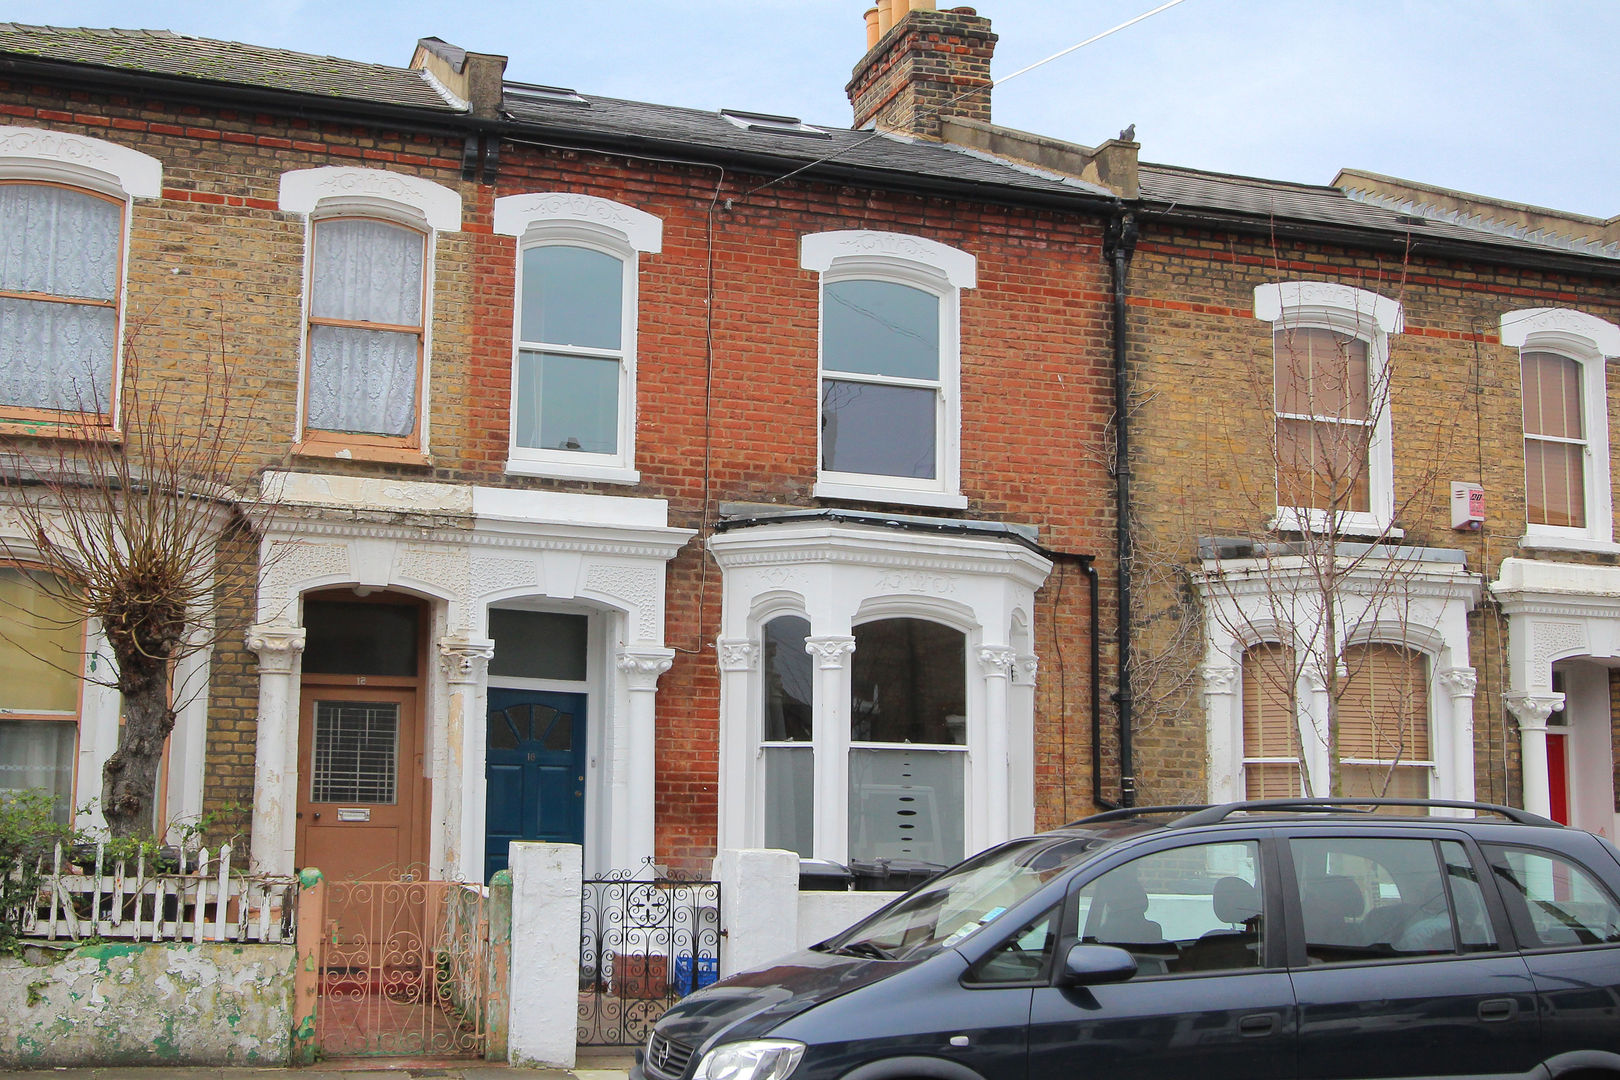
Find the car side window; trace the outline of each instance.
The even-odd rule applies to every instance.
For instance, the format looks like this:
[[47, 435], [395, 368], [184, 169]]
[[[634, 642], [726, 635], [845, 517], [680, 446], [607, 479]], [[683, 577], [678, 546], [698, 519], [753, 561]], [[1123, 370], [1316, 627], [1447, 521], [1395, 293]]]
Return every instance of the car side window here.
[[1292, 839], [1290, 845], [1301, 907], [1307, 962], [1314, 964], [1424, 956], [1494, 949], [1495, 941], [1477, 876], [1462, 844], [1419, 837], [1330, 837]]
[[979, 961], [969, 973], [966, 981], [973, 984], [1021, 984], [1048, 978], [1058, 935], [1059, 904], [1021, 928]]
[[1149, 854], [1108, 871], [1079, 890], [1077, 918], [1081, 942], [1115, 945], [1133, 953], [1141, 976], [1252, 968], [1260, 965], [1266, 923], [1258, 842], [1239, 841], [1185, 846]]
[[1620, 943], [1620, 906], [1606, 887], [1589, 871], [1563, 856], [1546, 851], [1500, 845], [1486, 845], [1485, 850], [1520, 942], [1526, 948], [1553, 948]]

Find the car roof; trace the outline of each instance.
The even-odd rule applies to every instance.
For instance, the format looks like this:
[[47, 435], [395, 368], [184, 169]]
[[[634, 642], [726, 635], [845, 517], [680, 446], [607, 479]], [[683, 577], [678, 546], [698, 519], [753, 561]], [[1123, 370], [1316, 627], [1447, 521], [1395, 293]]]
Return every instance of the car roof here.
[[[1221, 804], [1184, 804], [1111, 809], [1067, 824], [1051, 832], [1062, 835], [1087, 835], [1114, 843], [1152, 833], [1165, 833], [1222, 826], [1285, 825], [1292, 827], [1363, 825], [1398, 828], [1441, 826], [1466, 829], [1510, 827], [1565, 828], [1560, 823], [1522, 809], [1496, 804], [1455, 800], [1339, 797], [1244, 800]], [[1395, 814], [1375, 812], [1386, 809], [1473, 811], [1474, 817], [1434, 814]]]

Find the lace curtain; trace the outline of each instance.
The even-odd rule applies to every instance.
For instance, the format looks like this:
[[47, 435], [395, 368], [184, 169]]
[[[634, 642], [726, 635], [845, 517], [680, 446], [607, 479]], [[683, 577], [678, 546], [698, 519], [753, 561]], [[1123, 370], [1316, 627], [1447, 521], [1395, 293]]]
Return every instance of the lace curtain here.
[[[421, 333], [316, 324], [310, 332], [308, 425], [311, 429], [402, 436], [413, 432], [417, 415], [416, 394]], [[317, 223], [315, 239], [311, 307], [312, 318], [420, 327], [422, 319], [424, 256], [424, 236], [412, 230], [378, 221], [342, 219]]]
[[[107, 301], [116, 301], [121, 240], [122, 207], [118, 203], [75, 190], [38, 184], [0, 184], [0, 291]], [[45, 299], [0, 298], [0, 404], [32, 408], [107, 412], [110, 406], [117, 327], [117, 309]]]

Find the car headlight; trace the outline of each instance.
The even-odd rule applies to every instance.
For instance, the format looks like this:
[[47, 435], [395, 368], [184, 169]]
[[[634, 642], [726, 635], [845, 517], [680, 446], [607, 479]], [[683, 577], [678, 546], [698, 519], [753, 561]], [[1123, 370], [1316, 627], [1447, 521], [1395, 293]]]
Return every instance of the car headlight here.
[[802, 1043], [785, 1040], [752, 1040], [719, 1045], [705, 1054], [695, 1072], [693, 1080], [785, 1080], [794, 1070], [802, 1057], [805, 1047]]

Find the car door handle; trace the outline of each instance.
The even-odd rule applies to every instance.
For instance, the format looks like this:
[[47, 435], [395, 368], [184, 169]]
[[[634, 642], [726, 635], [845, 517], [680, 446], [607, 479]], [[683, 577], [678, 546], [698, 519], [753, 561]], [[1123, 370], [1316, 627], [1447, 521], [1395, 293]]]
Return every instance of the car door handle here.
[[1277, 1019], [1274, 1014], [1253, 1014], [1242, 1017], [1239, 1021], [1238, 1028], [1241, 1035], [1247, 1037], [1262, 1037], [1270, 1034], [1276, 1029]]
[[1510, 1020], [1516, 1013], [1516, 1005], [1511, 999], [1490, 999], [1480, 1002], [1477, 1011], [1478, 1019], [1485, 1022]]

